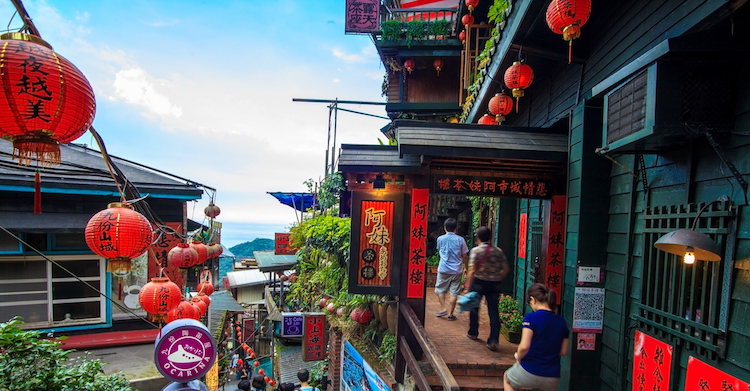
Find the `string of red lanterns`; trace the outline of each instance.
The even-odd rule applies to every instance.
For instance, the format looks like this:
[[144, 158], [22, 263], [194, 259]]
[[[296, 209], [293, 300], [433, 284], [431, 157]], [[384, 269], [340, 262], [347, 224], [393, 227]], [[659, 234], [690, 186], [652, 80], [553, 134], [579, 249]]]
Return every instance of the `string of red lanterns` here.
[[181, 301], [181, 297], [180, 288], [174, 283], [167, 278], [163, 277], [155, 277], [148, 283], [143, 286], [139, 295], [139, 303], [146, 312], [154, 316], [155, 321], [162, 321], [168, 317], [168, 313], [179, 306]]
[[470, 25], [474, 24], [475, 20], [474, 16], [471, 14], [465, 14], [462, 18], [461, 20], [463, 25], [464, 25], [465, 29], [468, 29], [469, 25]]
[[513, 107], [513, 99], [509, 96], [504, 93], [497, 93], [494, 97], [490, 99], [488, 106], [489, 112], [493, 115], [495, 115], [495, 119], [498, 124], [503, 124], [501, 123], [505, 120], [505, 116], [509, 114]]
[[485, 125], [498, 125], [498, 122], [496, 121], [494, 116], [488, 114], [485, 114], [478, 120], [478, 124]]
[[504, 78], [506, 86], [512, 90], [513, 97], [516, 98], [516, 112], [518, 112], [518, 104], [519, 98], [524, 96], [524, 90], [530, 86], [533, 81], [534, 77], [533, 69], [528, 65], [520, 61], [516, 61], [505, 71]]
[[580, 37], [581, 33], [581, 28], [589, 19], [591, 12], [592, 4], [591, 0], [552, 0], [547, 9], [546, 16], [546, 20], [549, 27], [554, 33], [562, 34], [564, 40], [569, 42], [569, 50], [568, 63], [570, 63], [572, 58], [572, 41]]
[[438, 58], [434, 60], [433, 65], [437, 72], [438, 77], [439, 75], [439, 74], [443, 67], [444, 63], [442, 59], [440, 58]]
[[478, 4], [479, 2], [479, 0], [465, 0], [465, 3], [470, 13], [471, 13]]

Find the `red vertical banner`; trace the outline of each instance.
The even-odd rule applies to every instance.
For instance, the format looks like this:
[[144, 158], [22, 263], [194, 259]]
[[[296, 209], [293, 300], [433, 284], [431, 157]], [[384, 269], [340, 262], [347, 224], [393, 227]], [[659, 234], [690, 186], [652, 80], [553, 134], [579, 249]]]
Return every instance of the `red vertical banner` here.
[[546, 264], [544, 265], [545, 275], [544, 283], [557, 294], [557, 305], [561, 304], [562, 290], [563, 263], [565, 247], [564, 243], [565, 237], [566, 196], [560, 195], [552, 196], [551, 205], [547, 218], [549, 226], [546, 248]]
[[429, 202], [429, 189], [412, 189], [412, 197], [410, 219], [409, 244], [409, 262], [407, 286], [407, 298], [424, 298], [426, 246], [428, 210]]
[[243, 337], [241, 343], [243, 342], [251, 345], [254, 341], [255, 321], [254, 319], [243, 319], [242, 323], [243, 325], [242, 329]]
[[377, 201], [363, 200], [361, 206], [361, 226], [359, 240], [359, 251], [360, 249], [358, 285], [373, 285], [380, 286], [389, 285], [393, 253], [392, 239], [394, 210], [394, 203], [390, 201]]
[[738, 379], [692, 356], [690, 356], [688, 360], [687, 370], [684, 391], [712, 391], [717, 390], [722, 391], [735, 390], [733, 391], [744, 390], [750, 390], [750, 383]]
[[324, 360], [326, 356], [325, 323], [325, 314], [321, 313], [313, 313], [309, 314], [304, 314], [303, 329], [303, 361], [317, 361]]
[[[670, 376], [672, 368], [672, 360], [673, 348], [672, 346], [645, 334], [640, 331], [636, 331], [635, 336], [633, 361], [632, 382], [634, 391], [670, 390]], [[690, 367], [688, 364], [688, 377]]]
[[519, 227], [519, 232], [518, 255], [519, 258], [526, 258], [527, 238], [527, 214], [525, 213], [520, 214]]

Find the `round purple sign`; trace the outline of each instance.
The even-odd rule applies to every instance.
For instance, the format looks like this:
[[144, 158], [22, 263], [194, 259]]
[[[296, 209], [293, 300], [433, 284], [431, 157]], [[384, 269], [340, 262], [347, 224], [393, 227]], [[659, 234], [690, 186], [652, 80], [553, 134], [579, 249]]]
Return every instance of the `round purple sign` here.
[[154, 358], [157, 369], [166, 378], [173, 381], [183, 383], [203, 377], [210, 369], [214, 362], [216, 355], [216, 343], [207, 328], [201, 323], [192, 319], [180, 319], [168, 323], [162, 330], [155, 342]]

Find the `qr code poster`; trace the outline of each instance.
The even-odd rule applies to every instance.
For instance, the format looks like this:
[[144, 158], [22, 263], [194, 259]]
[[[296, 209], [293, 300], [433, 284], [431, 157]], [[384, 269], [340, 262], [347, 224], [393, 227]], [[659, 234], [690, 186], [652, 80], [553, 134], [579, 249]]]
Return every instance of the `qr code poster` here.
[[605, 288], [595, 288], [575, 287], [573, 321], [573, 332], [590, 333], [601, 333], [603, 327]]

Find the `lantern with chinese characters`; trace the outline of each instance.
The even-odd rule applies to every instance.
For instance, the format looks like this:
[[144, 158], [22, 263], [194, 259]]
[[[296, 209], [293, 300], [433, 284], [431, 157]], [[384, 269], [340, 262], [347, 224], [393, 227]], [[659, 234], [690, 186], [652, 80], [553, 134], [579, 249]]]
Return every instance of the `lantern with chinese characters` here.
[[208, 296], [209, 296], [214, 292], [214, 288], [212, 284], [211, 283], [207, 281], [202, 281], [204, 282], [199, 283], [196, 288], [199, 293], [203, 293]]
[[530, 66], [519, 61], [515, 61], [506, 71], [504, 75], [504, 79], [506, 86], [512, 90], [513, 97], [516, 97], [516, 112], [518, 112], [518, 99], [524, 96], [524, 89], [528, 88], [533, 83], [534, 74], [532, 69]]
[[190, 245], [190, 247], [194, 248], [198, 254], [198, 258], [197, 262], [192, 266], [194, 266], [202, 264], [206, 261], [208, 254], [207, 248], [206, 245], [199, 241], [193, 241]]
[[589, 19], [591, 12], [592, 4], [591, 0], [552, 0], [548, 7], [546, 14], [546, 20], [549, 27], [552, 31], [558, 34], [562, 34], [563, 39], [569, 42], [569, 54], [568, 59], [570, 64], [572, 56], [572, 41], [580, 37], [581, 33], [581, 28]]
[[466, 29], [468, 29], [468, 26], [474, 24], [474, 22], [475, 20], [473, 15], [471, 14], [465, 14], [462, 18], [461, 20]]
[[0, 96], [0, 137], [7, 139], [13, 143], [13, 155], [23, 164], [29, 164], [33, 159], [44, 165], [60, 164], [60, 153], [59, 144], [70, 143], [85, 133], [93, 122], [96, 107], [93, 89], [81, 71], [66, 59], [53, 51], [50, 45], [37, 36], [20, 33], [7, 33], [0, 36], [0, 62], [2, 69], [2, 82], [3, 92]]
[[144, 216], [137, 212], [128, 203], [111, 203], [106, 210], [101, 211], [93, 216], [89, 221], [85, 229], [85, 239], [88, 246], [94, 253], [108, 260], [108, 271], [120, 277], [129, 273], [131, 265], [131, 259], [143, 254], [151, 244], [153, 235], [150, 223]]
[[142, 308], [148, 313], [153, 315], [157, 321], [165, 319], [168, 313], [179, 305], [181, 300], [181, 295], [180, 288], [174, 283], [167, 278], [163, 277], [155, 277], [148, 283], [143, 286], [139, 294], [139, 302]]
[[196, 296], [191, 299], [191, 302], [194, 304], [199, 308], [201, 317], [205, 315], [207, 311], [208, 307], [208, 306], [204, 301], [200, 299]]
[[495, 115], [495, 119], [498, 124], [501, 124], [505, 120], [505, 116], [511, 112], [513, 105], [513, 101], [511, 97], [503, 93], [497, 93], [494, 97], [489, 100], [488, 109], [491, 114]]
[[434, 60], [433, 65], [437, 72], [438, 77], [439, 75], [439, 73], [442, 69], [444, 64], [443, 60], [439, 58], [438, 58]]
[[196, 303], [192, 301], [188, 301], [189, 305], [193, 308], [193, 311], [192, 318], [198, 321], [200, 321], [200, 320], [202, 316], [203, 315], [201, 310]]
[[213, 219], [217, 217], [220, 213], [221, 211], [219, 207], [212, 203], [210, 203], [204, 210], [205, 215], [210, 218]]
[[478, 124], [487, 125], [498, 125], [497, 121], [496, 121], [494, 116], [487, 114], [483, 115], [478, 121]]
[[185, 318], [193, 319], [194, 309], [192, 305], [186, 301], [181, 301], [174, 309], [170, 310], [167, 314], [167, 323], [171, 322], [178, 319], [187, 319]]
[[459, 33], [459, 40], [463, 43], [461, 44], [465, 44], [466, 40], [466, 30], [464, 30]]
[[199, 293], [194, 297], [199, 299], [205, 303], [206, 307], [210, 307], [211, 301], [211, 300], [208, 295], [207, 295], [203, 293]]
[[414, 60], [412, 59], [407, 59], [404, 63], [404, 68], [410, 73], [414, 70], [415, 64]]
[[472, 12], [474, 8], [478, 5], [479, 1], [480, 0], [465, 0], [465, 3], [469, 12]]
[[186, 243], [179, 243], [169, 251], [167, 256], [169, 265], [173, 265], [182, 269], [186, 269], [198, 263], [198, 252], [192, 247]]

